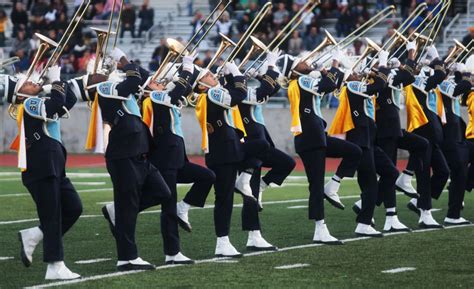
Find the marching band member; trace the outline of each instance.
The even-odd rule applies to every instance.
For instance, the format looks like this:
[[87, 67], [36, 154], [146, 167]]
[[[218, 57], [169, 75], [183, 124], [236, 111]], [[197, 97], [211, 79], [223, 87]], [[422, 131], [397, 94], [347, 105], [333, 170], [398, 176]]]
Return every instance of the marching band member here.
[[[417, 172], [422, 169], [421, 164], [428, 145], [428, 141], [422, 137], [410, 132], [414, 129], [409, 126], [408, 131], [401, 128], [400, 111], [401, 101], [400, 97], [402, 89], [414, 82], [414, 78], [409, 69], [402, 68], [397, 59], [392, 59], [390, 62], [396, 65], [391, 70], [388, 81], [388, 85], [380, 92], [377, 99], [376, 120], [377, 129], [376, 138], [376, 144], [389, 158], [395, 167], [397, 160], [397, 148], [408, 150], [411, 156], [418, 158], [416, 170]], [[377, 169], [380, 176], [379, 183], [379, 197], [378, 204], [383, 203], [386, 210], [386, 218], [384, 226], [384, 232], [407, 231], [410, 229], [398, 220], [396, 208], [396, 195], [395, 182], [385, 178]], [[414, 61], [416, 45], [415, 42], [407, 43], [408, 58]], [[411, 186], [403, 190], [406, 195], [412, 198], [418, 198], [416, 191], [411, 191]], [[411, 100], [405, 102], [407, 103], [407, 115], [413, 115], [412, 110]], [[421, 111], [419, 103], [416, 108]], [[401, 183], [400, 188], [406, 188]], [[411, 119], [407, 123], [412, 124]], [[397, 171], [395, 178], [399, 175]]]
[[[103, 213], [109, 224], [116, 241], [118, 258], [117, 267], [119, 271], [142, 270], [151, 270], [156, 267], [140, 258], [135, 240], [135, 230], [138, 213], [146, 209], [159, 204], [171, 204], [172, 200], [170, 190], [156, 167], [151, 164], [149, 156], [153, 144], [149, 129], [141, 119], [140, 111], [135, 96], [143, 82], [142, 73], [147, 73], [135, 64], [129, 62], [123, 52], [115, 47], [111, 54], [112, 58], [125, 73], [125, 79], [119, 82], [107, 81], [107, 76], [99, 74], [88, 75], [72, 81], [76, 92], [76, 96], [86, 101], [93, 101], [91, 123], [90, 128], [94, 127], [96, 119], [100, 118], [111, 127], [105, 154], [106, 166], [111, 177], [114, 189], [114, 202], [102, 208]], [[166, 256], [175, 256], [179, 254], [179, 237], [174, 230], [174, 226], [170, 225], [165, 232], [167, 240], [163, 241]], [[93, 128], [88, 134], [88, 143], [100, 137]], [[170, 205], [163, 207], [163, 214], [174, 214], [166, 212], [166, 208], [174, 208]]]
[[[443, 61], [439, 59], [438, 53], [435, 47], [431, 45], [427, 49], [427, 57], [432, 60], [430, 64], [423, 69], [431, 71], [432, 75], [428, 76], [423, 72], [416, 76], [414, 82], [406, 92], [414, 95], [423, 109], [424, 116], [429, 122], [413, 130], [414, 133], [428, 140], [429, 144], [423, 164], [423, 169], [420, 173], [416, 174], [418, 199], [412, 198], [408, 204], [408, 208], [419, 215], [419, 226], [423, 228], [438, 228], [442, 226], [432, 217], [431, 210], [432, 206], [431, 197], [437, 199], [440, 195], [445, 186], [449, 176], [449, 168], [444, 155], [440, 147], [443, 137], [443, 132], [441, 119], [438, 113], [442, 105], [441, 101], [434, 91], [438, 84], [442, 82], [446, 76], [446, 74]], [[409, 161], [406, 169], [399, 178], [404, 178], [403, 183], [410, 185], [412, 175], [415, 170], [417, 161], [414, 155], [410, 155]], [[410, 58], [407, 62], [407, 67], [415, 67], [416, 65]]]
[[461, 98], [470, 92], [472, 88], [469, 73], [465, 71], [465, 65], [460, 63], [455, 63], [457, 69], [456, 73], [460, 74], [461, 79], [457, 82], [452, 78], [445, 80], [439, 84], [437, 93], [441, 94], [446, 114], [446, 122], [443, 126], [443, 132], [444, 136], [441, 147], [450, 169], [450, 185], [448, 186], [449, 196], [447, 217], [443, 220], [445, 225], [459, 225], [470, 224], [471, 222], [461, 217], [461, 212], [468, 175], [468, 168], [470, 156], [470, 150], [469, 145], [465, 138], [464, 122], [461, 116]]
[[19, 152], [19, 166], [22, 170], [22, 182], [30, 193], [36, 205], [41, 226], [19, 231], [19, 238], [21, 245], [21, 260], [27, 268], [32, 264], [34, 250], [41, 240], [43, 240], [43, 261], [48, 264], [45, 279], [50, 280], [63, 280], [80, 278], [79, 274], [71, 272], [64, 263], [63, 243], [62, 238], [75, 223], [82, 212], [82, 204], [78, 194], [71, 182], [66, 176], [65, 168], [67, 153], [61, 141], [60, 120], [74, 105], [76, 101], [66, 82], [60, 80], [60, 66], [54, 66], [49, 68], [46, 76], [52, 84], [51, 90], [46, 97], [37, 97], [44, 87], [32, 81], [26, 80], [26, 76], [21, 76], [17, 79], [6, 76], [3, 77], [4, 96], [9, 103], [19, 105], [17, 118], [19, 134], [12, 147]]
[[359, 146], [362, 151], [362, 155], [361, 160], [357, 169], [357, 179], [362, 192], [361, 195], [361, 207], [356, 219], [357, 225], [355, 233], [362, 236], [380, 237], [384, 236], [371, 226], [374, 210], [376, 204], [378, 187], [377, 182], [375, 155], [376, 151], [375, 140], [376, 131], [375, 118], [375, 110], [373, 96], [378, 94], [385, 86], [389, 70], [387, 66], [388, 51], [380, 51], [378, 61], [379, 65], [377, 73], [371, 72], [371, 78], [369, 82], [361, 81], [359, 75], [353, 73], [349, 76], [347, 84], [342, 88], [340, 96], [340, 103], [332, 124], [328, 132], [329, 135], [345, 135], [346, 140]]
[[261, 226], [259, 218], [259, 211], [262, 207], [262, 195], [265, 189], [271, 184], [281, 185], [294, 168], [296, 163], [291, 156], [276, 148], [265, 126], [262, 110], [263, 103], [267, 101], [269, 97], [275, 94], [280, 88], [276, 80], [279, 74], [276, 70], [276, 62], [278, 58], [279, 52], [268, 52], [265, 65], [261, 70], [263, 75], [257, 77], [261, 85], [257, 88], [248, 88], [247, 97], [238, 105], [247, 135], [244, 141], [261, 140], [268, 142], [270, 148], [257, 158], [262, 162], [262, 167], [266, 167], [271, 169], [261, 178], [261, 168], [255, 170], [250, 181], [250, 185], [252, 189], [252, 194], [259, 200], [258, 204], [248, 198], [244, 198], [242, 213], [242, 229], [249, 232], [248, 234], [247, 249], [256, 251], [267, 250], [277, 250], [277, 248], [265, 240], [261, 235]]
[[[243, 255], [230, 243], [229, 236], [230, 224], [233, 206], [234, 189], [239, 188], [244, 198], [253, 194], [248, 183], [254, 169], [260, 168], [261, 162], [256, 157], [269, 148], [267, 141], [255, 140], [241, 142], [245, 132], [237, 105], [247, 97], [247, 85], [244, 77], [236, 65], [232, 62], [228, 62], [222, 67], [225, 77], [226, 84], [223, 88], [214, 75], [208, 69], [203, 69], [198, 76], [194, 88], [195, 92], [199, 93], [196, 109], [196, 113], [202, 132], [202, 140], [201, 147], [205, 153], [206, 166], [216, 174], [216, 180], [214, 186], [216, 196], [215, 201], [214, 215], [215, 231], [217, 238], [215, 253], [216, 257], [239, 257]], [[239, 181], [236, 182], [238, 171], [242, 171]]]
[[[181, 119], [180, 107], [187, 96], [191, 91], [191, 85], [199, 72], [195, 71], [193, 63], [195, 55], [183, 56], [183, 66], [176, 80], [166, 86], [150, 80], [147, 87], [153, 91], [145, 92], [148, 96], [143, 102], [143, 120], [150, 128], [156, 147], [150, 154], [150, 160], [160, 171], [172, 193], [173, 202], [163, 204], [163, 206], [175, 206], [166, 211], [177, 211], [179, 224], [187, 231], [191, 232], [192, 228], [188, 218], [188, 210], [191, 205], [203, 207], [215, 179], [214, 173], [206, 168], [192, 163], [187, 159], [181, 124]], [[177, 183], [194, 183], [182, 201], [176, 205], [177, 197]], [[166, 256], [166, 264], [187, 264], [193, 262], [179, 252], [176, 256]], [[177, 225], [171, 214], [162, 214], [162, 232], [166, 232], [166, 226]], [[178, 237], [177, 228], [173, 228], [176, 232]]]
[[471, 89], [469, 93], [464, 94], [462, 104], [467, 107], [468, 113], [468, 118], [469, 118], [465, 133], [465, 137], [468, 143], [470, 150], [470, 161], [469, 170], [466, 187], [466, 190], [470, 192], [474, 187], [474, 86], [474, 56], [469, 56], [465, 62], [466, 70], [470, 75]]
[[357, 146], [343, 140], [327, 136], [325, 132], [326, 124], [320, 109], [321, 98], [326, 94], [335, 90], [339, 81], [342, 77], [342, 72], [337, 68], [339, 64], [338, 60], [341, 53], [336, 53], [333, 57], [333, 67], [327, 71], [324, 69], [314, 72], [310, 65], [300, 59], [285, 55], [280, 59], [282, 75], [290, 80], [288, 94], [292, 119], [291, 130], [294, 135], [295, 149], [300, 156], [302, 160], [308, 180], [310, 193], [309, 202], [309, 219], [315, 221], [315, 229], [313, 241], [318, 243], [333, 244], [343, 244], [330, 234], [324, 220], [324, 198], [328, 199], [329, 202], [340, 209], [344, 208], [336, 192], [332, 190], [330, 196], [324, 190], [325, 157], [344, 157], [336, 173], [340, 177], [352, 177], [360, 161], [361, 151]]

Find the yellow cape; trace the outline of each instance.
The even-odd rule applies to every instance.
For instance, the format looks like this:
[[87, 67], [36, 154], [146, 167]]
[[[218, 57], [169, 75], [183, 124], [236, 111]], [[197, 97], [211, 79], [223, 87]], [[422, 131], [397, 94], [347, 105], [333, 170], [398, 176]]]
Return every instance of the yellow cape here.
[[428, 123], [428, 120], [424, 112], [422, 107], [418, 101], [414, 92], [412, 85], [409, 85], [404, 87], [406, 107], [407, 111], [407, 132], [411, 132], [420, 127]]
[[296, 136], [302, 133], [302, 129], [300, 121], [299, 113], [300, 97], [300, 91], [298, 83], [299, 82], [295, 79], [290, 81], [288, 89], [288, 97], [290, 105], [291, 121], [291, 126], [290, 131], [294, 134], [292, 135]]
[[22, 172], [26, 171], [27, 166], [26, 155], [26, 144], [24, 124], [24, 105], [20, 104], [17, 109], [17, 115], [16, 119], [18, 128], [18, 134], [10, 146], [10, 149], [17, 151], [18, 161], [17, 165], [21, 170]]
[[85, 147], [86, 150], [92, 150], [96, 147], [97, 143], [97, 121], [99, 109], [98, 98], [98, 93], [96, 93], [95, 98], [92, 104], [92, 107], [91, 116], [88, 128], [88, 132]]
[[467, 101], [467, 105], [468, 111], [469, 121], [467, 126], [465, 135], [467, 139], [474, 139], [474, 91], [471, 91], [469, 95]]
[[145, 124], [149, 127], [151, 133], [153, 134], [153, 127], [154, 113], [151, 99], [149, 98], [151, 97], [147, 97], [142, 103], [142, 119]]
[[343, 136], [349, 131], [355, 128], [352, 118], [349, 100], [346, 85], [341, 90], [339, 97], [339, 105], [335, 115], [332, 123], [327, 133], [332, 136]]

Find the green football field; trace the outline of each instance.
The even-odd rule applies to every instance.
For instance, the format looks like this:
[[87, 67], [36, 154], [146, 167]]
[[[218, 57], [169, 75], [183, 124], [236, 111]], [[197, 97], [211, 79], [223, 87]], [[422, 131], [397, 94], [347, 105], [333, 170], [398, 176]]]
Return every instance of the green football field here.
[[[357, 183], [354, 179], [344, 180], [340, 191], [346, 206], [345, 210], [339, 210], [326, 203], [326, 222], [332, 234], [345, 241], [343, 246], [323, 246], [311, 243], [315, 224], [307, 219], [307, 181], [303, 175], [295, 174], [281, 187], [267, 189], [264, 196], [264, 209], [261, 215], [264, 238], [280, 248], [279, 252], [251, 253], [245, 249], [247, 233], [242, 231], [240, 212], [241, 197], [236, 195], [230, 239], [236, 248], [245, 254], [242, 259], [214, 259], [215, 239], [212, 214], [213, 194], [208, 199], [208, 207], [190, 211], [190, 219], [193, 226], [192, 234], [180, 230], [182, 252], [197, 261], [195, 265], [179, 266], [165, 266], [160, 229], [159, 207], [153, 208], [139, 216], [136, 236], [141, 257], [157, 265], [157, 271], [117, 273], [115, 267], [115, 243], [100, 210], [104, 203], [112, 200], [111, 182], [104, 169], [70, 170], [70, 176], [82, 198], [84, 210], [83, 215], [64, 239], [66, 264], [74, 271], [82, 275], [82, 279], [65, 282], [45, 282], [44, 277], [46, 266], [42, 261], [42, 247], [38, 247], [34, 255], [34, 264], [29, 268], [24, 268], [19, 258], [18, 231], [38, 224], [35, 208], [31, 198], [21, 183], [19, 173], [11, 168], [0, 169], [0, 288], [13, 288], [35, 286], [61, 285], [76, 288], [147, 288], [151, 287], [200, 288], [210, 287], [217, 288], [235, 287], [240, 288], [401, 288], [474, 288], [474, 226], [454, 227], [436, 230], [418, 230], [416, 215], [405, 208], [408, 198], [402, 195], [398, 195], [398, 207], [400, 220], [416, 230], [410, 233], [388, 235], [379, 239], [360, 238], [355, 236], [355, 216], [351, 209], [359, 194]], [[439, 200], [433, 202], [434, 216], [441, 223], [445, 216], [447, 207], [447, 191]], [[474, 221], [474, 195], [467, 192], [463, 217]], [[375, 217], [377, 228], [382, 230], [384, 219], [384, 208], [377, 208]], [[188, 186], [179, 186], [180, 197], [186, 192]]]

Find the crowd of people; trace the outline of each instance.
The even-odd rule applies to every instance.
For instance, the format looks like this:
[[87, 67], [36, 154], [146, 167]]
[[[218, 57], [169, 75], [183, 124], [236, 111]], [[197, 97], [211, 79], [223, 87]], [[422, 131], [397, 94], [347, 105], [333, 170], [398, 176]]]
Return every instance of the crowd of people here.
[[[39, 33], [46, 36], [55, 41], [60, 39], [77, 9], [81, 4], [83, 0], [75, 0], [74, 7], [68, 7], [64, 0], [31, 0], [27, 1], [13, 1], [10, 14], [0, 8], [0, 47], [8, 47], [4, 50], [10, 50], [10, 56], [18, 56], [21, 60], [15, 64], [15, 70], [20, 71], [27, 70], [40, 42], [34, 33]], [[70, 75], [86, 72], [88, 61], [94, 56], [96, 42], [94, 33], [82, 33], [80, 27], [68, 43], [61, 61], [62, 73]], [[150, 7], [149, 0], [144, 0], [140, 7], [133, 6], [130, 0], [125, 0], [121, 20], [120, 39], [128, 31], [133, 38], [140, 37], [154, 25], [154, 9]], [[115, 16], [119, 14], [121, 1], [117, 1], [114, 9], [113, 0], [93, 0], [83, 19], [90, 21], [107, 21], [113, 11]], [[12, 32], [7, 35], [7, 30]]]

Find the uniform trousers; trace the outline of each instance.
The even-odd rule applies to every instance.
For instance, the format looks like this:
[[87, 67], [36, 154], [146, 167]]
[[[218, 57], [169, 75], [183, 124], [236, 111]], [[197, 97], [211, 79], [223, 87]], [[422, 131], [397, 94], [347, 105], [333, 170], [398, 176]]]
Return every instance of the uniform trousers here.
[[[151, 163], [146, 156], [138, 156], [129, 158], [106, 160], [107, 169], [111, 177], [114, 189], [115, 222], [116, 238], [118, 260], [123, 261], [132, 260], [138, 258], [138, 252], [135, 240], [135, 232], [138, 213], [150, 207], [171, 202], [171, 192], [162, 176], [156, 168]], [[175, 253], [176, 248], [171, 248], [169, 252], [173, 249]], [[173, 239], [175, 235], [168, 238]]]
[[[281, 185], [288, 175], [289, 175], [296, 165], [296, 163], [292, 157], [278, 149], [274, 147], [271, 147], [258, 157], [263, 164], [260, 166], [271, 169], [261, 178], [261, 167], [254, 170], [250, 183], [252, 190], [252, 194], [258, 199], [260, 192], [260, 178], [268, 185], [272, 183], [279, 185]], [[242, 212], [242, 230], [246, 231], [259, 230], [261, 229], [260, 221], [258, 215], [260, 209], [257, 203], [244, 197]]]
[[78, 194], [69, 179], [65, 177], [54, 177], [52, 176], [29, 183], [25, 185], [30, 193], [35, 203], [40, 223], [40, 228], [43, 233], [43, 261], [48, 263], [53, 262], [62, 261], [64, 257], [62, 237], [74, 224], [82, 213], [82, 204]]

